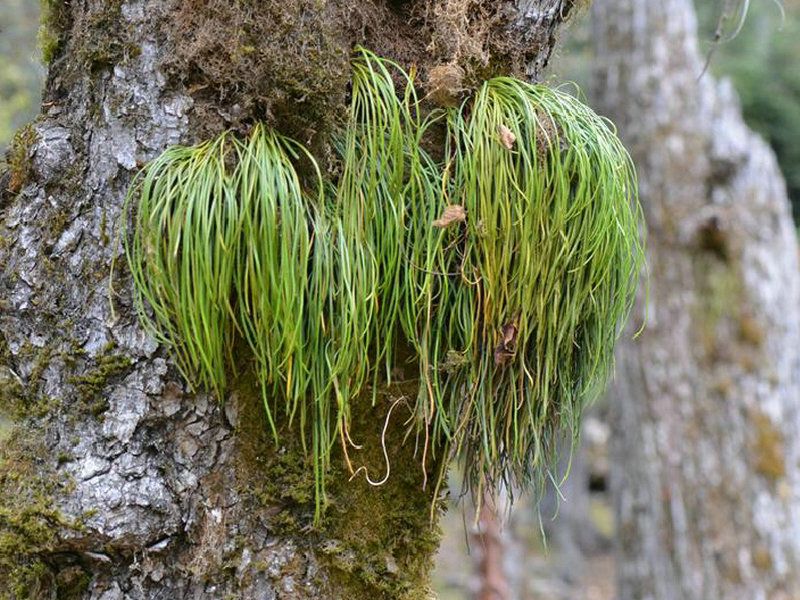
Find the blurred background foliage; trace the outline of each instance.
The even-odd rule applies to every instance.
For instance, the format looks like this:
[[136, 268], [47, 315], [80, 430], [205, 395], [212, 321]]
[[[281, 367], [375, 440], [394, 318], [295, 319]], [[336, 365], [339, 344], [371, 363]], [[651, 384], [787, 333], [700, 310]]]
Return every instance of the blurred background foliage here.
[[38, 114], [40, 93], [44, 77], [44, 69], [39, 58], [36, 37], [39, 19], [39, 3], [34, 0], [0, 0], [0, 148], [4, 148], [10, 141], [15, 131]]
[[[747, 20], [736, 38], [717, 47], [712, 56], [710, 70], [717, 76], [730, 76], [733, 80], [741, 99], [745, 118], [749, 125], [764, 136], [774, 149], [786, 180], [796, 223], [800, 222], [800, 128], [800, 6], [800, 0], [751, 0]], [[696, 0], [701, 39], [711, 40], [715, 31], [720, 9], [719, 2]]]
[[[750, 0], [745, 22], [734, 39], [726, 40], [736, 28], [736, 18], [728, 19], [722, 32], [722, 40], [714, 45], [713, 40], [726, 0], [695, 0], [698, 17], [698, 30], [702, 51], [711, 54], [708, 72], [718, 78], [727, 77], [732, 79], [741, 99], [745, 119], [749, 126], [761, 134], [773, 147], [786, 180], [796, 223], [800, 223], [800, 63], [800, 0]], [[570, 26], [550, 70], [553, 81], [575, 81], [590, 97], [592, 57], [591, 30], [591, 16], [588, 12]], [[745, 6], [747, 2], [740, 0], [738, 4]]]

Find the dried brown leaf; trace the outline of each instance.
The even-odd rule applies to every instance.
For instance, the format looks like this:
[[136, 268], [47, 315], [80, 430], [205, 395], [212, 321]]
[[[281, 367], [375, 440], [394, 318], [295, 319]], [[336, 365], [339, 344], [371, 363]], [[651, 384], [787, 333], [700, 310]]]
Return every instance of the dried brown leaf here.
[[500, 332], [502, 338], [500, 342], [496, 347], [494, 351], [495, 366], [502, 366], [508, 363], [514, 356], [516, 352], [516, 346], [518, 330], [516, 324], [514, 322], [506, 324], [502, 327]]
[[516, 324], [510, 323], [502, 327], [502, 331], [501, 329], [503, 340], [503, 344], [507, 347], [515, 345], [516, 342], [517, 330]]
[[444, 210], [440, 218], [433, 221], [432, 225], [440, 228], [444, 228], [456, 222], [464, 222], [466, 219], [466, 213], [464, 207], [460, 205], [448, 205]]
[[509, 128], [502, 124], [499, 127], [499, 133], [500, 141], [505, 148], [511, 150], [516, 140], [516, 136]]

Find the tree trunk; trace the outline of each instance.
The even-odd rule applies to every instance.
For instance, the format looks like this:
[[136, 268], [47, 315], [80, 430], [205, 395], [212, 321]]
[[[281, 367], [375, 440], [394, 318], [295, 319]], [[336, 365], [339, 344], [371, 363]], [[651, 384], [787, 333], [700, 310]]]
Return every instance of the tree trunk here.
[[[0, 597], [129, 598], [388, 599], [429, 597], [428, 573], [438, 542], [438, 527], [430, 522], [432, 492], [423, 488], [420, 462], [400, 425], [391, 431], [387, 443], [394, 457], [389, 482], [377, 489], [358, 479], [348, 484], [341, 458], [331, 467], [328, 509], [321, 527], [312, 528], [314, 477], [296, 436], [284, 431], [278, 448], [271, 442], [253, 377], [241, 376], [221, 407], [207, 393], [191, 393], [165, 352], [139, 327], [131, 304], [131, 278], [119, 260], [109, 303], [111, 258], [120, 255], [116, 231], [126, 190], [136, 169], [172, 144], [194, 142], [229, 128], [242, 131], [261, 118], [322, 154], [345, 105], [351, 46], [359, 43], [408, 67], [415, 63], [424, 82], [435, 64], [459, 66], [456, 92], [501, 69], [535, 77], [547, 63], [557, 30], [572, 8], [572, 0], [469, 1], [267, 0], [260, 2], [217, 0], [46, 0], [42, 44], [50, 64], [42, 116], [19, 134], [9, 156], [0, 216], [0, 411]], [[372, 413], [367, 401], [353, 418], [353, 436], [379, 441], [386, 407]], [[379, 452], [358, 459], [377, 471], [384, 466]]]
[[[792, 599], [800, 594], [800, 412], [800, 345], [800, 295], [796, 238], [783, 181], [770, 148], [743, 124], [735, 95], [728, 83], [715, 83], [708, 74], [698, 80], [704, 61], [698, 50], [694, 10], [690, 0], [602, 0], [594, 6], [598, 105], [616, 122], [638, 168], [641, 196], [648, 227], [648, 252], [651, 293], [644, 334], [620, 348], [614, 389], [612, 479], [618, 522], [618, 561], [619, 599]], [[644, 313], [640, 310], [634, 328], [641, 325]]]
[[504, 502], [500, 497], [496, 503], [489, 495], [485, 495], [476, 516], [476, 520], [471, 526], [469, 540], [473, 563], [473, 573], [475, 581], [473, 600], [511, 600], [511, 591], [505, 567], [505, 556], [509, 545], [508, 532], [503, 529], [507, 524], [504, 515], [508, 514], [507, 508], [496, 504]]

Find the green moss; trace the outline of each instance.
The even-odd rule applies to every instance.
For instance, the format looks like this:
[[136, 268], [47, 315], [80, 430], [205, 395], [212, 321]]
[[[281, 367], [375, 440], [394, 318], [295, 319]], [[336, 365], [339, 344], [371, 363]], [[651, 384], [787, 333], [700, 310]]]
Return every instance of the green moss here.
[[[66, 382], [74, 386], [79, 406], [96, 417], [101, 416], [108, 408], [107, 400], [98, 395], [115, 378], [122, 376], [130, 370], [132, 363], [131, 358], [116, 352], [114, 343], [110, 343], [95, 357], [87, 359], [85, 350], [76, 341], [59, 335], [42, 348], [38, 348], [29, 343], [23, 345], [17, 356], [13, 360], [3, 337], [0, 346], [0, 415], [4, 415], [13, 421], [22, 421], [29, 417], [39, 418], [45, 417], [53, 411], [61, 400], [42, 394], [43, 374], [54, 360], [62, 361], [66, 372], [75, 372], [78, 368], [79, 373], [68, 377]], [[30, 373], [26, 379], [19, 376], [10, 366], [13, 361], [33, 365]]]
[[768, 548], [764, 546], [758, 546], [753, 550], [752, 559], [753, 565], [757, 567], [760, 570], [766, 572], [771, 572], [773, 565], [772, 557]]
[[23, 383], [19, 377], [10, 367], [0, 364], [0, 415], [13, 418], [14, 415], [19, 413], [20, 409], [24, 405], [25, 391]]
[[739, 321], [739, 336], [742, 341], [756, 347], [761, 347], [765, 341], [766, 333], [763, 323], [751, 316], [747, 315], [743, 315]]
[[743, 372], [752, 373], [768, 367], [763, 349], [766, 338], [766, 334], [763, 323], [755, 314], [744, 288], [739, 263], [730, 256], [736, 246], [735, 240], [727, 238], [723, 249], [720, 245], [700, 247], [703, 251], [695, 255], [694, 271], [698, 289], [692, 313], [692, 320], [695, 325], [692, 329], [693, 338], [698, 348], [698, 355], [710, 364], [734, 364]]
[[13, 195], [19, 192], [29, 180], [32, 171], [31, 148], [38, 138], [38, 134], [34, 128], [32, 122], [24, 126], [16, 132], [6, 156], [7, 169], [8, 173], [8, 180], [4, 191]]
[[[259, 511], [268, 511], [270, 528], [284, 536], [301, 538], [313, 548], [320, 563], [325, 567], [337, 597], [397, 600], [429, 599], [428, 574], [432, 567], [432, 557], [439, 545], [440, 529], [431, 520], [432, 491], [423, 491], [422, 470], [414, 451], [413, 440], [403, 443], [405, 428], [398, 423], [408, 417], [395, 412], [386, 442], [391, 458], [391, 476], [383, 486], [373, 487], [366, 482], [363, 471], [352, 478], [341, 452], [335, 452], [327, 482], [328, 505], [320, 525], [313, 527], [315, 505], [313, 465], [301, 442], [296, 423], [292, 429], [285, 422], [279, 427], [280, 443], [278, 449], [269, 434], [255, 379], [248, 375], [236, 384], [240, 412], [237, 434], [237, 476], [242, 494], [250, 497]], [[363, 449], [349, 451], [354, 468], [365, 466], [372, 480], [382, 479], [386, 468], [380, 442], [386, 409], [372, 409], [368, 393], [355, 406], [351, 431], [356, 442], [363, 445]], [[389, 397], [404, 394], [402, 384], [379, 396], [381, 406], [389, 406]]]
[[41, 394], [41, 379], [44, 372], [49, 365], [54, 355], [54, 344], [49, 344], [42, 348], [38, 348], [29, 343], [22, 346], [18, 357], [21, 362], [33, 362], [33, 367], [26, 380], [13, 370], [10, 353], [4, 343], [5, 351], [0, 354], [6, 354], [5, 358], [0, 361], [0, 414], [4, 415], [14, 421], [22, 420], [30, 416], [37, 417], [46, 416], [54, 405], [54, 400]]
[[285, 424], [280, 430], [282, 445], [277, 448], [270, 436], [257, 388], [257, 382], [252, 374], [246, 374], [237, 382], [236, 389], [240, 413], [237, 428], [237, 479], [240, 483], [240, 492], [251, 497], [261, 507], [280, 506], [281, 510], [275, 516], [274, 525], [280, 533], [294, 533], [310, 525], [313, 514], [314, 490], [313, 463], [303, 451], [300, 440], [289, 432]]
[[[34, 424], [37, 420], [45, 418], [55, 410], [56, 400], [42, 394], [42, 376], [57, 354], [57, 342], [51, 342], [41, 349], [28, 343], [23, 345], [16, 355], [12, 355], [4, 338], [0, 336], [0, 414], [12, 419], [3, 423], [3, 434], [0, 438], [0, 600], [44, 599], [53, 597], [77, 600], [88, 585], [88, 577], [79, 566], [55, 572], [45, 557], [57, 546], [62, 530], [80, 531], [82, 524], [66, 520], [56, 508], [55, 498], [72, 484], [57, 472], [56, 466], [47, 460], [48, 452], [40, 441], [41, 433]], [[16, 362], [33, 365], [30, 375], [24, 382], [12, 369]], [[65, 452], [60, 452], [55, 462], [59, 465], [72, 458]]]
[[60, 51], [65, 37], [66, 30], [69, 25], [69, 4], [64, 0], [40, 0], [41, 9], [40, 26], [38, 34], [39, 45], [44, 64], [50, 64]]
[[84, 357], [86, 354], [86, 350], [79, 344], [75, 341], [71, 340], [68, 348], [60, 353], [60, 356], [64, 363], [69, 369], [74, 368], [78, 359]]
[[62, 209], [55, 212], [48, 222], [49, 236], [50, 240], [55, 243], [67, 227], [71, 220], [68, 212]]
[[[440, 529], [430, 520], [432, 496], [422, 490], [422, 473], [418, 457], [413, 457], [413, 443], [403, 444], [403, 427], [396, 427], [386, 443], [390, 449], [391, 476], [383, 486], [375, 487], [369, 484], [363, 472], [351, 480], [341, 455], [332, 475], [332, 481], [329, 487], [330, 504], [325, 514], [322, 530], [326, 543], [317, 546], [325, 551], [320, 561], [329, 566], [331, 575], [338, 587], [345, 591], [344, 597], [356, 598], [415, 599], [429, 598], [428, 575], [432, 567], [432, 558], [439, 545]], [[354, 423], [353, 432], [365, 449], [352, 454], [354, 466], [366, 465], [373, 481], [381, 479], [386, 470], [379, 437], [384, 418], [366, 409]]]
[[79, 566], [75, 566], [59, 571], [56, 578], [56, 597], [60, 600], [80, 600], [88, 589], [91, 582], [91, 576]]
[[108, 246], [109, 242], [109, 236], [107, 230], [107, 213], [106, 208], [104, 205], [102, 209], [100, 228], [100, 241], [103, 246]]
[[0, 365], [7, 365], [12, 358], [12, 354], [8, 345], [7, 339], [4, 335], [0, 334]]
[[742, 283], [737, 267], [729, 262], [721, 260], [714, 254], [705, 252], [697, 255], [694, 264], [698, 290], [692, 316], [696, 325], [693, 329], [694, 341], [699, 347], [701, 355], [710, 363], [730, 359], [729, 354], [733, 351], [732, 342], [736, 342], [742, 306], [740, 300], [742, 293]]
[[109, 343], [98, 356], [91, 360], [95, 363], [81, 374], [69, 377], [67, 382], [75, 386], [78, 400], [95, 416], [100, 416], [109, 407], [106, 399], [102, 398], [95, 400], [100, 392], [115, 378], [125, 374], [130, 370], [132, 363], [131, 359], [123, 354], [114, 353], [114, 343]]
[[68, 32], [71, 33], [70, 50], [71, 62], [65, 69], [65, 73], [84, 75], [123, 62], [127, 57], [138, 56], [142, 49], [133, 42], [129, 31], [125, 28], [121, 10], [123, 0], [109, 0], [91, 5], [80, 11], [76, 11], [74, 18], [70, 11], [70, 3], [64, 0], [41, 0], [42, 8], [39, 35], [39, 43], [44, 63], [49, 65], [63, 50]]
[[88, 12], [77, 25], [79, 29], [76, 39], [80, 40], [80, 45], [74, 49], [75, 59], [89, 69], [93, 71], [122, 62], [128, 52], [129, 45], [127, 33], [122, 26], [124, 22], [121, 11], [122, 5], [122, 0], [107, 0]]
[[10, 438], [0, 444], [0, 599], [18, 600], [27, 599], [50, 598], [56, 583], [56, 576], [43, 560], [44, 556], [56, 546], [61, 531], [67, 529], [78, 530], [79, 526], [66, 520], [55, 507], [54, 497], [57, 489], [65, 484], [57, 475], [40, 457], [46, 456], [46, 450], [33, 441], [36, 437], [33, 431], [23, 427], [16, 427]]

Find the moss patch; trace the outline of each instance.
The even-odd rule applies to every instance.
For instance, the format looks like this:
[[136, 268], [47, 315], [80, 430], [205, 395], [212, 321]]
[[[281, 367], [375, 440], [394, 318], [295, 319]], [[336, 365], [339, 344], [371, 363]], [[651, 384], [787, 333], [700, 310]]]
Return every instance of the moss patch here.
[[[4, 338], [0, 336], [0, 414], [15, 422], [21, 422], [30, 417], [41, 418], [51, 413], [60, 402], [60, 398], [52, 398], [44, 394], [42, 389], [43, 375], [53, 361], [60, 361], [63, 365], [63, 374], [76, 373], [66, 377], [66, 381], [75, 388], [76, 406], [95, 416], [100, 416], [108, 407], [107, 400], [99, 396], [105, 387], [128, 373], [133, 365], [129, 357], [116, 351], [115, 344], [109, 343], [96, 357], [86, 358], [84, 349], [68, 338], [59, 336], [40, 349], [29, 343], [24, 344], [15, 358], [10, 355]], [[14, 362], [32, 365], [30, 373], [25, 379], [16, 370]]]
[[98, 356], [92, 359], [93, 365], [87, 368], [79, 375], [69, 377], [67, 381], [75, 387], [78, 401], [84, 406], [95, 416], [99, 416], [107, 410], [109, 404], [105, 398], [95, 400], [103, 389], [116, 378], [120, 377], [130, 371], [132, 361], [128, 356], [114, 352], [115, 344], [109, 343]]
[[64, 0], [40, 0], [41, 9], [40, 26], [38, 33], [38, 40], [43, 62], [49, 65], [62, 49], [70, 22], [69, 4]]
[[14, 195], [18, 193], [30, 178], [32, 170], [31, 149], [39, 137], [32, 124], [27, 124], [16, 132], [6, 155], [6, 161], [7, 179], [3, 193]]
[[[312, 548], [318, 560], [324, 565], [336, 597], [412, 600], [429, 598], [428, 576], [440, 537], [438, 525], [430, 523], [432, 491], [424, 491], [419, 457], [415, 457], [413, 438], [403, 444], [405, 429], [402, 424], [409, 415], [399, 404], [392, 415], [386, 444], [391, 460], [391, 475], [383, 486], [373, 487], [366, 482], [363, 471], [352, 480], [341, 452], [335, 452], [327, 483], [328, 505], [320, 526], [313, 528], [314, 506], [314, 478], [312, 461], [303, 450], [296, 422], [291, 430], [285, 422], [280, 429], [280, 445], [277, 449], [269, 431], [254, 380], [246, 379], [238, 382], [239, 408], [237, 447], [239, 461], [237, 476], [241, 493], [248, 495], [260, 511], [267, 511], [272, 528], [283, 536], [296, 537], [298, 544]], [[378, 407], [373, 409], [368, 395], [356, 407], [352, 427], [354, 441], [363, 446], [362, 450], [351, 449], [349, 454], [354, 467], [366, 466], [371, 480], [383, 479], [386, 467], [381, 446], [381, 433], [390, 399], [401, 393], [400, 386], [379, 396]]]
[[[0, 600], [10, 600], [56, 598], [79, 599], [88, 586], [89, 576], [81, 566], [64, 564], [53, 560], [54, 552], [61, 551], [62, 532], [82, 530], [80, 522], [69, 521], [57, 511], [55, 499], [70, 490], [71, 482], [56, 469], [66, 459], [63, 452], [53, 458], [42, 440], [42, 422], [58, 408], [56, 400], [43, 394], [44, 375], [51, 363], [70, 352], [59, 352], [61, 337], [40, 348], [27, 343], [13, 356], [4, 337], [0, 336], [0, 484]], [[27, 378], [23, 378], [18, 372], [17, 363], [31, 365]]]
[[766, 546], [760, 545], [753, 550], [752, 559], [753, 565], [760, 570], [767, 573], [771, 571], [773, 566], [772, 556], [769, 550]]
[[[345, 597], [355, 597], [416, 600], [431, 597], [426, 583], [440, 540], [440, 529], [430, 521], [432, 494], [422, 490], [422, 471], [419, 457], [413, 455], [413, 440], [403, 444], [404, 428], [401, 423], [409, 416], [398, 411], [393, 416], [398, 422], [392, 424], [386, 441], [390, 456], [391, 474], [385, 484], [375, 487], [367, 483], [364, 471], [351, 480], [340, 456], [338, 467], [333, 470], [329, 494], [331, 501], [326, 513], [322, 530], [326, 543], [320, 546], [325, 557], [320, 559], [331, 567], [330, 572], [337, 585], [348, 592]], [[387, 469], [381, 449], [381, 435], [386, 409], [386, 403], [381, 410], [365, 410], [354, 419], [352, 428], [365, 450], [353, 452], [351, 458], [355, 467], [366, 466], [370, 478], [375, 481], [382, 479]]]
[[709, 363], [726, 358], [720, 354], [727, 351], [729, 344], [726, 328], [736, 317], [737, 308], [735, 299], [739, 297], [741, 289], [741, 282], [733, 267], [706, 254], [697, 256], [695, 270], [699, 286], [693, 319], [698, 326], [695, 330], [695, 335], [703, 356]]
[[4, 338], [0, 338], [0, 342], [6, 349], [5, 356], [0, 359], [0, 413], [14, 421], [21, 421], [28, 417], [40, 417], [46, 415], [52, 406], [52, 400], [41, 394], [41, 377], [53, 358], [54, 350], [54, 344], [49, 344], [41, 348], [36, 347], [29, 343], [23, 345], [17, 358], [24, 362], [32, 362], [31, 371], [27, 378], [23, 378], [20, 373], [16, 371]]
[[52, 468], [42, 460], [47, 450], [33, 441], [37, 436], [25, 427], [17, 427], [9, 438], [0, 444], [0, 598], [10, 600], [50, 598], [54, 590], [58, 588], [58, 577], [46, 560], [47, 555], [58, 543], [60, 532], [66, 529], [79, 529], [78, 525], [67, 521], [55, 508], [54, 497], [67, 482], [60, 481]]
[[74, 30], [74, 47], [72, 51], [76, 62], [91, 72], [125, 62], [126, 59], [137, 56], [141, 51], [133, 32], [126, 28], [122, 12], [122, 0], [108, 0], [89, 7], [86, 11], [75, 15]]
[[763, 323], [756, 318], [745, 314], [740, 317], [739, 324], [739, 338], [746, 343], [756, 347], [761, 347], [764, 343], [766, 336], [766, 332]]

